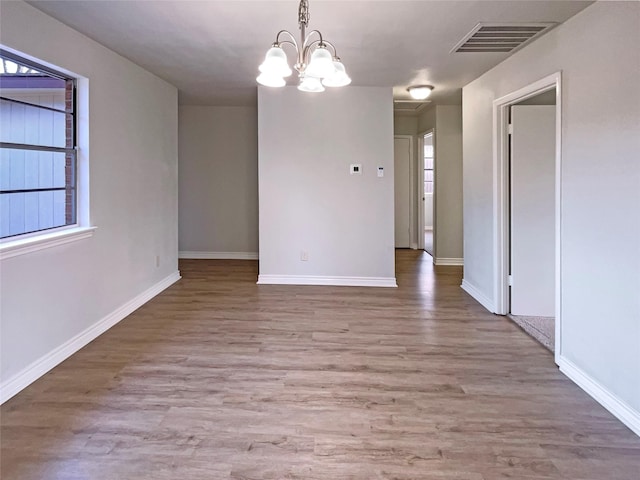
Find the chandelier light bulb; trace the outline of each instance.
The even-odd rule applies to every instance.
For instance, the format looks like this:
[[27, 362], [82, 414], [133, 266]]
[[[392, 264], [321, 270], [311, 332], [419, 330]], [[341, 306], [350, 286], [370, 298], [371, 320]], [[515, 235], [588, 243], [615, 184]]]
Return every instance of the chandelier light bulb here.
[[265, 73], [261, 73], [257, 78], [257, 82], [264, 86], [273, 87], [283, 87], [287, 84], [283, 77], [276, 75], [269, 74]]
[[333, 57], [327, 48], [323, 46], [318, 46], [313, 52], [308, 66], [305, 71], [305, 75], [308, 76], [318, 78], [325, 78], [334, 74], [335, 70], [333, 63]]
[[322, 80], [323, 85], [327, 87], [340, 87], [345, 86], [351, 83], [351, 78], [347, 74], [344, 66], [340, 60], [336, 58], [333, 60], [334, 72], [332, 75]]
[[423, 100], [429, 97], [434, 87], [430, 85], [421, 85], [417, 86], [412, 86], [407, 88], [407, 90], [413, 99], [418, 100]]
[[300, 83], [298, 86], [298, 90], [305, 92], [313, 93], [317, 93], [325, 91], [325, 90], [319, 78], [305, 76], [300, 79]]
[[287, 56], [281, 46], [273, 46], [268, 50], [264, 62], [259, 66], [260, 73], [282, 77], [287, 77], [291, 75], [292, 71], [288, 64]]

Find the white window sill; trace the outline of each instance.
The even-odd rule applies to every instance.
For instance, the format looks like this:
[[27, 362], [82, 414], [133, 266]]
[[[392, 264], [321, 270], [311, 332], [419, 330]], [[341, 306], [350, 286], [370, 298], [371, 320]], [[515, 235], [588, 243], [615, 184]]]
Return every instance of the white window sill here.
[[92, 236], [97, 227], [73, 227], [39, 235], [7, 241], [0, 243], [0, 260], [22, 255], [87, 238]]

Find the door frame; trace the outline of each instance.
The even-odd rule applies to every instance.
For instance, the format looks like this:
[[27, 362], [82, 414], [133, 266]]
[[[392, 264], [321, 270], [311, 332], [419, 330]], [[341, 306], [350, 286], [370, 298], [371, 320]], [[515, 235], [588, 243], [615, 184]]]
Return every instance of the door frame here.
[[416, 196], [418, 207], [418, 219], [417, 223], [418, 233], [418, 249], [425, 250], [424, 237], [424, 199], [424, 195], [423, 191], [424, 185], [424, 136], [428, 134], [432, 134], [434, 175], [433, 206], [433, 229], [432, 227], [433, 235], [433, 261], [435, 264], [436, 240], [435, 236], [436, 226], [436, 190], [437, 186], [436, 177], [436, 145], [435, 128], [431, 128], [418, 134], [419, 141], [418, 148], [417, 169]]
[[[408, 139], [410, 147], [409, 152], [409, 193], [410, 197], [409, 208], [409, 248], [414, 249], [416, 248], [414, 241], [415, 235], [415, 224], [414, 220], [415, 216], [415, 176], [414, 172], [415, 158], [415, 148], [414, 144], [415, 140], [414, 135], [398, 134], [394, 134], [394, 139]], [[395, 200], [395, 183], [394, 185], [394, 202]], [[395, 216], [394, 221], [395, 223]], [[395, 229], [394, 234], [395, 236]]]
[[496, 314], [505, 315], [509, 313], [509, 260], [510, 256], [509, 239], [509, 131], [508, 127], [510, 106], [544, 92], [555, 88], [556, 97], [555, 194], [555, 360], [557, 364], [562, 353], [561, 302], [561, 175], [562, 145], [562, 81], [561, 70], [493, 101], [493, 149], [494, 155], [493, 170], [494, 192], [494, 233], [493, 246], [494, 274], [494, 306]]

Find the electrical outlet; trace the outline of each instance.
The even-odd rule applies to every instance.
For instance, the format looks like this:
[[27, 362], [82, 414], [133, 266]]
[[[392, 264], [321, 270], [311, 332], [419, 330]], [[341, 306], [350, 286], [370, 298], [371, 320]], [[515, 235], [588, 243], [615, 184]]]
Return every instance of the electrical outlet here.
[[300, 256], [300, 260], [303, 261], [308, 261], [309, 257], [308, 252], [306, 251], [301, 251]]

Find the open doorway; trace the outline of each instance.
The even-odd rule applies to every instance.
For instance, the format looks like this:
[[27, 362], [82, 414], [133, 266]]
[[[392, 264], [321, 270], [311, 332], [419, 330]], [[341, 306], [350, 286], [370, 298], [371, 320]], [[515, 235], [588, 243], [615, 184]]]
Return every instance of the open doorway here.
[[507, 315], [533, 337], [559, 356], [561, 341], [560, 334], [560, 249], [559, 213], [560, 133], [560, 74], [558, 73], [495, 101], [496, 178], [496, 313]]
[[434, 188], [435, 184], [434, 167], [434, 153], [433, 130], [423, 135], [423, 183], [422, 187], [424, 208], [423, 209], [424, 227], [422, 231], [424, 238], [424, 250], [434, 258]]
[[555, 228], [555, 88], [510, 106], [509, 192], [510, 276], [509, 317], [552, 352], [554, 347], [555, 297], [555, 277], [554, 273], [555, 253], [554, 237]]
[[432, 129], [421, 135], [421, 157], [419, 163], [420, 174], [418, 176], [420, 183], [418, 190], [418, 202], [421, 207], [419, 210], [419, 225], [418, 230], [421, 237], [418, 246], [428, 253], [431, 257], [435, 258], [435, 159], [434, 136], [434, 130]]

